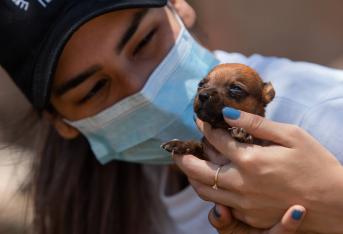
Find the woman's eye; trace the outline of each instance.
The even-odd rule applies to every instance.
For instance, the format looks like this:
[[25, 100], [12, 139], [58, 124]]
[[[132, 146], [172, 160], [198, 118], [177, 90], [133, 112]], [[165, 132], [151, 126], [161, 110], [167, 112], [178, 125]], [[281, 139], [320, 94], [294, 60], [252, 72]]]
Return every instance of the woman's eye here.
[[80, 104], [84, 103], [93, 97], [100, 91], [101, 91], [104, 86], [108, 83], [108, 79], [102, 79], [98, 81], [94, 86], [87, 94], [86, 96], [81, 99], [78, 103]]
[[238, 99], [246, 97], [249, 94], [238, 85], [234, 85], [236, 84], [229, 86], [229, 96], [233, 98]]
[[135, 48], [133, 52], [133, 56], [140, 52], [149, 42], [150, 42], [152, 38], [156, 33], [158, 29], [159, 28], [155, 28], [149, 32], [139, 43]]

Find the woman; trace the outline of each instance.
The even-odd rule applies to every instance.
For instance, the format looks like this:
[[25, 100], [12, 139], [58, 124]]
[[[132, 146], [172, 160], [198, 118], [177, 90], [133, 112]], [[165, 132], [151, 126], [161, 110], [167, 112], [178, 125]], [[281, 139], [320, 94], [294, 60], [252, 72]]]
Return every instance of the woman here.
[[[221, 62], [243, 62], [243, 55], [229, 54], [223, 59], [223, 53], [212, 54], [197, 43], [190, 35], [181, 21], [189, 28], [194, 24], [195, 13], [184, 0], [172, 1], [173, 6], [166, 7], [166, 1], [157, 0], [143, 1], [74, 1], [5, 1], [1, 3], [1, 63], [28, 98], [37, 112], [50, 122], [51, 126], [46, 142], [34, 168], [35, 233], [215, 233], [207, 221], [207, 214], [211, 205], [198, 199], [189, 187], [186, 177], [172, 167], [160, 165], [171, 163], [170, 157], [158, 149], [159, 144], [174, 137], [183, 138], [201, 137], [192, 121], [192, 100], [199, 80], [213, 67]], [[280, 227], [292, 227], [295, 231], [301, 219], [305, 210], [302, 206], [296, 206], [286, 213], [280, 224], [275, 226], [278, 231]], [[267, 220], [273, 226], [285, 211], [284, 204], [293, 205], [286, 200]], [[232, 229], [232, 223], [228, 223], [225, 231]], [[243, 223], [233, 222], [238, 228]], [[157, 164], [150, 167], [144, 164]]]

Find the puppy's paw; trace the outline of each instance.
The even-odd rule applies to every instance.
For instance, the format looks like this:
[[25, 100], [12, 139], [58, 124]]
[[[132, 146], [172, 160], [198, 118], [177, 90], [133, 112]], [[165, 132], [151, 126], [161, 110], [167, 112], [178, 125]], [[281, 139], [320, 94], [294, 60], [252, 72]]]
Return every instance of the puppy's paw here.
[[254, 141], [253, 137], [242, 128], [232, 127], [228, 129], [231, 136], [239, 142], [244, 143], [252, 144]]
[[161, 148], [173, 154], [183, 155], [188, 154], [192, 154], [198, 156], [199, 153], [202, 153], [202, 149], [201, 145], [197, 142], [193, 141], [183, 141], [175, 139], [161, 145]]

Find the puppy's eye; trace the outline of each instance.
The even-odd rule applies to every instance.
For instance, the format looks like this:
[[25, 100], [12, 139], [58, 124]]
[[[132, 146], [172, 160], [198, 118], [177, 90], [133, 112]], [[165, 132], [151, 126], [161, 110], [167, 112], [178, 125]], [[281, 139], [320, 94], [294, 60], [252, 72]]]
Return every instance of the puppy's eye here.
[[198, 85], [198, 88], [201, 88], [205, 85], [206, 81], [205, 80], [201, 80]]
[[246, 97], [248, 94], [245, 90], [241, 89], [243, 88], [238, 85], [234, 84], [229, 87], [229, 96], [235, 99], [240, 99]]

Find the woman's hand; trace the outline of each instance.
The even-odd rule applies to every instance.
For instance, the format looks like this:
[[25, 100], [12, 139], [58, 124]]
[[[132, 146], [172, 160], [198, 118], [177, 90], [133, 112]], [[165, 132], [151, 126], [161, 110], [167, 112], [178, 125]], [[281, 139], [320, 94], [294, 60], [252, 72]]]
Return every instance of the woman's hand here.
[[223, 112], [227, 122], [230, 126], [241, 127], [256, 138], [269, 141], [271, 144], [267, 146], [253, 145], [240, 143], [231, 138], [228, 132], [221, 129], [215, 129], [198, 119], [197, 125], [211, 145], [212, 145], [225, 157], [232, 162], [223, 166], [219, 174], [217, 191], [212, 188], [218, 165], [197, 158], [191, 155], [175, 156], [174, 158], [180, 169], [184, 171], [200, 197], [232, 208], [234, 217], [252, 226], [260, 228], [269, 228], [280, 220], [285, 211], [293, 204], [300, 204], [307, 208], [308, 214], [302, 226], [302, 230], [330, 233], [342, 233], [343, 227], [342, 219], [343, 207], [343, 170], [341, 165], [330, 152], [323, 147], [312, 137], [303, 130], [296, 126], [273, 122], [260, 117], [226, 107]]
[[251, 227], [239, 221], [232, 216], [230, 209], [224, 206], [217, 204], [210, 212], [208, 217], [210, 222], [214, 228], [216, 228], [219, 234], [295, 234], [300, 232], [296, 232], [300, 226], [305, 215], [305, 208], [301, 206], [297, 205], [291, 207], [287, 211], [282, 218], [280, 222], [270, 229], [259, 229]]

